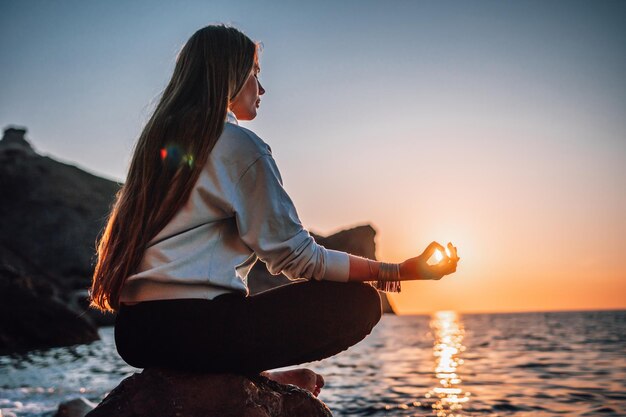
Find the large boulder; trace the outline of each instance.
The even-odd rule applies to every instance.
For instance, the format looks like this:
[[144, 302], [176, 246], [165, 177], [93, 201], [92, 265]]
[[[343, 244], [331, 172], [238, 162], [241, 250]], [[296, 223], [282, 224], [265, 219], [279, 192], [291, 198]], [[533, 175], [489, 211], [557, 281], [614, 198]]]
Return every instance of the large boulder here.
[[68, 401], [66, 401], [60, 404], [56, 413], [53, 417], [83, 417], [97, 406], [97, 404], [95, 404], [83, 397], [79, 397]]
[[204, 417], [330, 417], [333, 416], [327, 406], [308, 392], [292, 385], [282, 385], [259, 375], [247, 376], [232, 374], [198, 374], [165, 370], [147, 369], [124, 380], [86, 417], [144, 417], [167, 416]]
[[37, 154], [24, 137], [26, 129], [7, 128], [0, 144], [0, 242], [31, 263], [35, 267], [53, 277], [67, 290], [76, 290], [88, 287], [93, 268], [95, 241], [103, 228], [115, 194], [120, 189], [120, 184], [91, 174], [75, 166], [59, 162], [51, 158]]
[[88, 286], [91, 274], [95, 240], [104, 223], [111, 201], [120, 184], [97, 177], [77, 168], [37, 154], [25, 137], [26, 128], [9, 127], [5, 130], [0, 145], [0, 252], [0, 354], [33, 349], [84, 343], [98, 339], [97, 329], [93, 322], [85, 313], [84, 301], [79, 305], [75, 294]]
[[46, 276], [45, 272], [36, 270], [25, 261], [0, 244], [0, 355], [35, 349], [86, 343], [99, 339], [97, 329], [74, 310], [68, 308], [62, 299], [52, 277]]
[[363, 225], [340, 231], [325, 237], [315, 233], [311, 233], [318, 243], [329, 249], [339, 250], [370, 259], [376, 260], [375, 251], [376, 251], [375, 240], [376, 230], [370, 225]]

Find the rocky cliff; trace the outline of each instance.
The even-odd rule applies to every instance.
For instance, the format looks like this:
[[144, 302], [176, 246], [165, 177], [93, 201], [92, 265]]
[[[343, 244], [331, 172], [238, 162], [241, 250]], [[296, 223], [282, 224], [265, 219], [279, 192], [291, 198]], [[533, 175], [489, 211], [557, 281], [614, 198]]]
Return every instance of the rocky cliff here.
[[26, 128], [7, 128], [0, 143], [0, 242], [0, 354], [21, 350], [90, 342], [98, 338], [95, 326], [81, 314], [79, 305], [71, 305], [74, 292], [86, 289], [91, 274], [95, 240], [104, 223], [110, 204], [119, 184], [92, 175], [74, 166], [61, 163], [37, 153], [25, 138]]

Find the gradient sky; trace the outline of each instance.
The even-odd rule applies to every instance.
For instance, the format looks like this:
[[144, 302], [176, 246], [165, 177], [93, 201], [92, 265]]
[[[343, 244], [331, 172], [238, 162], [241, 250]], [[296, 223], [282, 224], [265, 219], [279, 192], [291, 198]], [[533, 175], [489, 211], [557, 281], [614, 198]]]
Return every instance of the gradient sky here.
[[626, 2], [592, 1], [518, 1], [424, 2], [402, 1], [283, 2], [137, 1], [26, 1], [0, 2], [0, 126], [21, 125], [28, 127], [28, 137], [39, 151], [113, 179], [124, 179], [133, 144], [172, 71], [176, 52], [195, 30], [209, 23], [231, 23], [264, 44], [261, 79], [266, 91], [257, 121], [245, 124], [269, 143], [305, 227], [322, 234], [369, 222], [377, 229], [377, 258], [396, 262], [419, 254], [431, 240], [455, 243], [462, 258], [457, 273], [438, 282], [408, 282], [392, 300], [402, 314], [448, 309], [464, 312], [626, 308]]

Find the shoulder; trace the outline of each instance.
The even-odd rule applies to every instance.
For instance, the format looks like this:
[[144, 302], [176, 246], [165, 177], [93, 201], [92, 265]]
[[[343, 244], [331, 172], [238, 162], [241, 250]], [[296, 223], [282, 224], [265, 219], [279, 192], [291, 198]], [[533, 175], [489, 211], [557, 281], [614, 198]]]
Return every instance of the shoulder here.
[[214, 147], [210, 153], [205, 168], [206, 174], [218, 181], [223, 181], [231, 183], [237, 183], [242, 175], [250, 169], [257, 161], [265, 159], [271, 159], [271, 149], [263, 140], [250, 130], [230, 123], [226, 123], [223, 130]]
[[214, 148], [215, 151], [227, 154], [236, 154], [239, 159], [253, 161], [264, 155], [271, 155], [271, 147], [266, 143], [257, 135], [253, 131], [231, 123], [225, 123], [224, 129]]

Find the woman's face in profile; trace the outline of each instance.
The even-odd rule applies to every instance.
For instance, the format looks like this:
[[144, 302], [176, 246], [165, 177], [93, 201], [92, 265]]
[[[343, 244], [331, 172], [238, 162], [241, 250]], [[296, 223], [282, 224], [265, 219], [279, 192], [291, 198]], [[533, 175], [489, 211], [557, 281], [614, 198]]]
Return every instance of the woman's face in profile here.
[[234, 113], [238, 120], [252, 120], [256, 117], [258, 109], [260, 105], [260, 96], [266, 93], [258, 79], [258, 74], [260, 70], [259, 66], [256, 63], [238, 95], [233, 100], [230, 105], [230, 110]]

